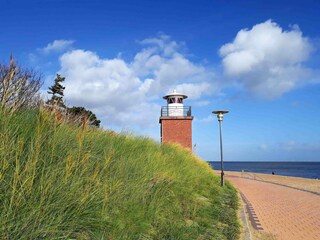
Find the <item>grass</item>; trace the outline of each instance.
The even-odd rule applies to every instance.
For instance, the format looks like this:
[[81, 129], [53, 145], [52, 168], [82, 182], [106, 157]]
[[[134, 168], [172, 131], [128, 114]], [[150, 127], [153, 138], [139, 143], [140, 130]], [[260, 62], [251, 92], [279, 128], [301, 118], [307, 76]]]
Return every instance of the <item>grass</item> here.
[[208, 164], [200, 160], [187, 150], [175, 145], [160, 145], [150, 139], [96, 129], [78, 127], [62, 123], [45, 111], [20, 111], [12, 114], [0, 109], [0, 239], [7, 239], [211, 239], [237, 239], [239, 234], [239, 225], [237, 215], [238, 200], [236, 191], [227, 181], [225, 189], [219, 186], [219, 178], [215, 176]]

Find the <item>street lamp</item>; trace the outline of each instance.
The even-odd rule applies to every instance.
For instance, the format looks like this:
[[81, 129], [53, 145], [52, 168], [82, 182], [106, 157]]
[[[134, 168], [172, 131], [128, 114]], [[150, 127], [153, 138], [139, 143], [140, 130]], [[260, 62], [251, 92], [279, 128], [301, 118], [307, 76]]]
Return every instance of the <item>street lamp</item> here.
[[222, 138], [222, 127], [223, 115], [228, 113], [230, 111], [221, 110], [217, 110], [219, 111], [213, 111], [212, 113], [217, 115], [218, 121], [219, 121], [220, 135], [220, 149], [221, 165], [221, 185], [223, 188], [224, 184], [224, 178], [223, 161], [223, 155]]

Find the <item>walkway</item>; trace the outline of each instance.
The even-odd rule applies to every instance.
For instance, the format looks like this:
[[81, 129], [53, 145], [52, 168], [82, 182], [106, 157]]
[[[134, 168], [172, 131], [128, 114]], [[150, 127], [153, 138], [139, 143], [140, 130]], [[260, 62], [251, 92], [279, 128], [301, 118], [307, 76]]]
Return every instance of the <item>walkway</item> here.
[[244, 201], [247, 205], [247, 210], [249, 214], [249, 218], [254, 228], [258, 230], [273, 234], [280, 240], [320, 240], [320, 196], [318, 195], [298, 190], [282, 186], [249, 179], [231, 176], [225, 176], [240, 192]]

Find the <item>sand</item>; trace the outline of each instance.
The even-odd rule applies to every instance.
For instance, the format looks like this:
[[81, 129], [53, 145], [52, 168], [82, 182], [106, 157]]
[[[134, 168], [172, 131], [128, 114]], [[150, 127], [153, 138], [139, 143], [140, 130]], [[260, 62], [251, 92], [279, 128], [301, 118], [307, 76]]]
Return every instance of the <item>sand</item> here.
[[[275, 175], [269, 174], [264, 174], [248, 172], [241, 172], [225, 171], [225, 175], [242, 177], [245, 178], [254, 179], [267, 182], [274, 183], [299, 189], [312, 192], [319, 194], [320, 194], [320, 180], [304, 178]], [[219, 173], [219, 170], [215, 172]]]

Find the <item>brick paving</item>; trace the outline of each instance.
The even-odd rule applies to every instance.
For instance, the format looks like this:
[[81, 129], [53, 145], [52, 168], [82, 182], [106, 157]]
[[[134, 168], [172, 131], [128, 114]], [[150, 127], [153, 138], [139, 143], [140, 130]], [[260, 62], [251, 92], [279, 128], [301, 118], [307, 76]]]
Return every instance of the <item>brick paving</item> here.
[[248, 208], [254, 213], [251, 217], [252, 224], [258, 226], [258, 230], [268, 233], [274, 234], [278, 240], [320, 240], [320, 196], [318, 195], [274, 184], [243, 178], [231, 176], [225, 176], [240, 192], [243, 199], [245, 198], [250, 207]]

